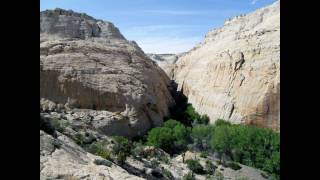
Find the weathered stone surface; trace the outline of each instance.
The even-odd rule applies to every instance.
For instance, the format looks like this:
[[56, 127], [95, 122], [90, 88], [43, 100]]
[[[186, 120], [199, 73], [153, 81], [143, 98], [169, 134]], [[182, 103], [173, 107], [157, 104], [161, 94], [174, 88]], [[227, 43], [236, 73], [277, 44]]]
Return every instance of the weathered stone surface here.
[[116, 131], [118, 135], [134, 136], [145, 133], [150, 127], [162, 124], [163, 117], [169, 114], [168, 107], [174, 102], [168, 90], [169, 79], [164, 72], [147, 57], [135, 42], [130, 42], [126, 40], [112, 23], [94, 19], [87, 15], [59, 9], [45, 11], [40, 13], [40, 94], [42, 110], [51, 111], [58, 111], [62, 109], [69, 110], [74, 108], [85, 109], [101, 110], [116, 114], [123, 117], [121, 121], [116, 119], [101, 120], [99, 123], [110, 123], [115, 126], [110, 126], [109, 131]]
[[[73, 142], [67, 137], [59, 133], [57, 138], [54, 138], [50, 135], [40, 130], [40, 180], [55, 179], [81, 179], [90, 180], [94, 179], [99, 180], [103, 180], [124, 179], [133, 180], [144, 179], [133, 175], [131, 175], [126, 171], [117, 165], [110, 162], [106, 165], [97, 165], [96, 161], [102, 162], [106, 161], [99, 157], [86, 152], [80, 147]], [[108, 165], [111, 163], [110, 168]]]
[[171, 80], [173, 78], [174, 72], [173, 74], [174, 70], [175, 64], [178, 59], [178, 57], [183, 54], [180, 54], [147, 54], [151, 60], [152, 60], [158, 64], [164, 71], [168, 76]]
[[259, 9], [252, 13], [243, 16], [239, 16], [225, 22], [223, 27], [210, 31], [203, 42], [177, 60], [174, 72], [174, 79], [179, 85], [178, 90], [180, 90], [188, 97], [188, 101], [194, 106], [196, 110], [202, 114], [207, 114], [212, 122], [219, 118], [225, 119], [235, 123], [241, 123], [254, 124], [271, 128], [275, 130], [280, 130], [280, 40], [280, 4], [278, 1], [267, 7]]

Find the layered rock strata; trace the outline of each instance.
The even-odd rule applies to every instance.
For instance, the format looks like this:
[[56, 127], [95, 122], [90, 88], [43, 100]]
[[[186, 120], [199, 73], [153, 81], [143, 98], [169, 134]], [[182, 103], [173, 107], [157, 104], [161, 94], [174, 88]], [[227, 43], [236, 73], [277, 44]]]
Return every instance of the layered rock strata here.
[[[85, 14], [58, 9], [40, 12], [40, 97], [42, 104], [47, 101], [51, 103], [51, 110], [62, 108], [70, 109], [74, 108], [85, 109], [101, 110], [110, 112], [114, 114], [120, 114], [122, 118], [120, 127], [118, 121], [111, 119], [106, 123], [107, 129], [112, 129], [117, 128], [115, 135], [120, 135], [133, 136], [145, 133], [150, 127], [162, 125], [163, 117], [169, 115], [168, 107], [174, 103], [167, 86], [169, 85], [169, 79], [163, 71], [145, 55], [135, 42], [126, 40], [117, 28], [110, 22], [95, 19]], [[110, 117], [106, 115], [104, 118]]]
[[204, 41], [178, 59], [174, 71], [174, 79], [179, 85], [178, 90], [181, 90], [199, 113], [203, 114], [207, 114], [213, 122], [219, 118], [225, 119], [235, 123], [240, 123], [253, 124], [274, 129], [275, 130], [280, 130], [280, 37], [280, 3], [278, 1], [273, 4], [264, 8], [259, 9], [249, 14], [235, 17], [225, 22], [224, 26], [210, 31], [206, 36]]

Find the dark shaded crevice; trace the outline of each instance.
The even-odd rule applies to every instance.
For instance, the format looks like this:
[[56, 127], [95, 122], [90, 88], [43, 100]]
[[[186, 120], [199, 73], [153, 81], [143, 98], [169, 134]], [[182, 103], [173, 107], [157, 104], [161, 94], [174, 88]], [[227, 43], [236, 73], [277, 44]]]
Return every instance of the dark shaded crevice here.
[[233, 103], [232, 105], [228, 119], [230, 119], [231, 118], [235, 108]]

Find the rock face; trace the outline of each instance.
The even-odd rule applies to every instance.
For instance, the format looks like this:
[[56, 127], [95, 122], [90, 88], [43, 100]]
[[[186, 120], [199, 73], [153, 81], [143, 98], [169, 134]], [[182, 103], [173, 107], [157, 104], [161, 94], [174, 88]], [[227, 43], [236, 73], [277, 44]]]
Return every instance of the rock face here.
[[103, 180], [124, 179], [133, 180], [144, 179], [130, 174], [126, 171], [120, 167], [113, 163], [99, 157], [86, 152], [80, 147], [67, 137], [59, 133], [56, 138], [45, 132], [40, 130], [40, 180], [55, 179], [75, 179], [73, 180], [81, 179], [90, 180], [94, 179], [99, 180]]
[[175, 64], [178, 59], [178, 58], [180, 55], [181, 54], [175, 55], [177, 54], [147, 54], [151, 60], [152, 60], [158, 64], [172, 80], [173, 76], [173, 73]]
[[178, 59], [174, 72], [174, 79], [179, 85], [178, 90], [182, 91], [198, 112], [202, 114], [207, 114], [213, 123], [218, 118], [222, 118], [230, 121], [234, 123], [242, 123], [253, 124], [271, 128], [275, 130], [280, 130], [280, 118], [279, 114], [280, 94], [280, 3], [278, 1], [271, 5], [244, 16], [239, 16], [225, 22], [223, 27], [210, 31], [203, 42], [187, 53]]
[[145, 55], [135, 42], [131, 42], [126, 40], [112, 23], [95, 19], [87, 15], [59, 9], [40, 12], [40, 95], [42, 110], [54, 110], [63, 108], [70, 109], [74, 108], [85, 109], [102, 110], [121, 115], [121, 122], [116, 119], [108, 119], [110, 113], [102, 113], [107, 115], [103, 117], [105, 126], [107, 126], [105, 133], [110, 133], [109, 129], [114, 129], [115, 135], [120, 135], [133, 136], [145, 133], [150, 127], [160, 125], [164, 116], [169, 115], [168, 107], [174, 103], [167, 86], [169, 85], [169, 79], [163, 71]]

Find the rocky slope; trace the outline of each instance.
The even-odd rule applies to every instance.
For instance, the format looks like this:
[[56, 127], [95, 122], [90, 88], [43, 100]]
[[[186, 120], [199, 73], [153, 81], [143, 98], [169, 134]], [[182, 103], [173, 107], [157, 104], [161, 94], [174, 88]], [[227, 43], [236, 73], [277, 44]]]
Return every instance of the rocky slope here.
[[80, 109], [90, 109], [99, 111], [90, 115], [89, 121], [95, 118], [101, 120], [97, 125], [99, 130], [103, 133], [109, 135], [116, 135], [133, 136], [145, 133], [150, 127], [162, 124], [163, 117], [169, 114], [168, 107], [174, 103], [174, 102], [168, 90], [169, 79], [163, 71], [145, 55], [135, 42], [127, 41], [113, 24], [109, 22], [95, 19], [85, 14], [78, 13], [61, 9], [57, 9], [40, 12], [40, 97], [41, 111], [68, 111], [75, 108]]
[[280, 130], [280, 113], [279, 109], [280, 99], [280, 3], [278, 1], [267, 7], [259, 9], [247, 15], [235, 17], [225, 22], [224, 26], [210, 31], [206, 36], [204, 41], [194, 48], [178, 59], [174, 72], [174, 79], [179, 85], [178, 89], [182, 91], [198, 112], [208, 115], [213, 123], [217, 118], [222, 118], [230, 121], [234, 123], [241, 123], [254, 124], [271, 128], [275, 130]]
[[79, 179], [94, 180], [103, 180], [124, 179], [133, 180], [144, 179], [130, 174], [127, 171], [113, 163], [100, 157], [90, 154], [85, 151], [66, 136], [58, 133], [56, 138], [40, 129], [40, 180], [55, 179], [60, 179], [75, 180]]

